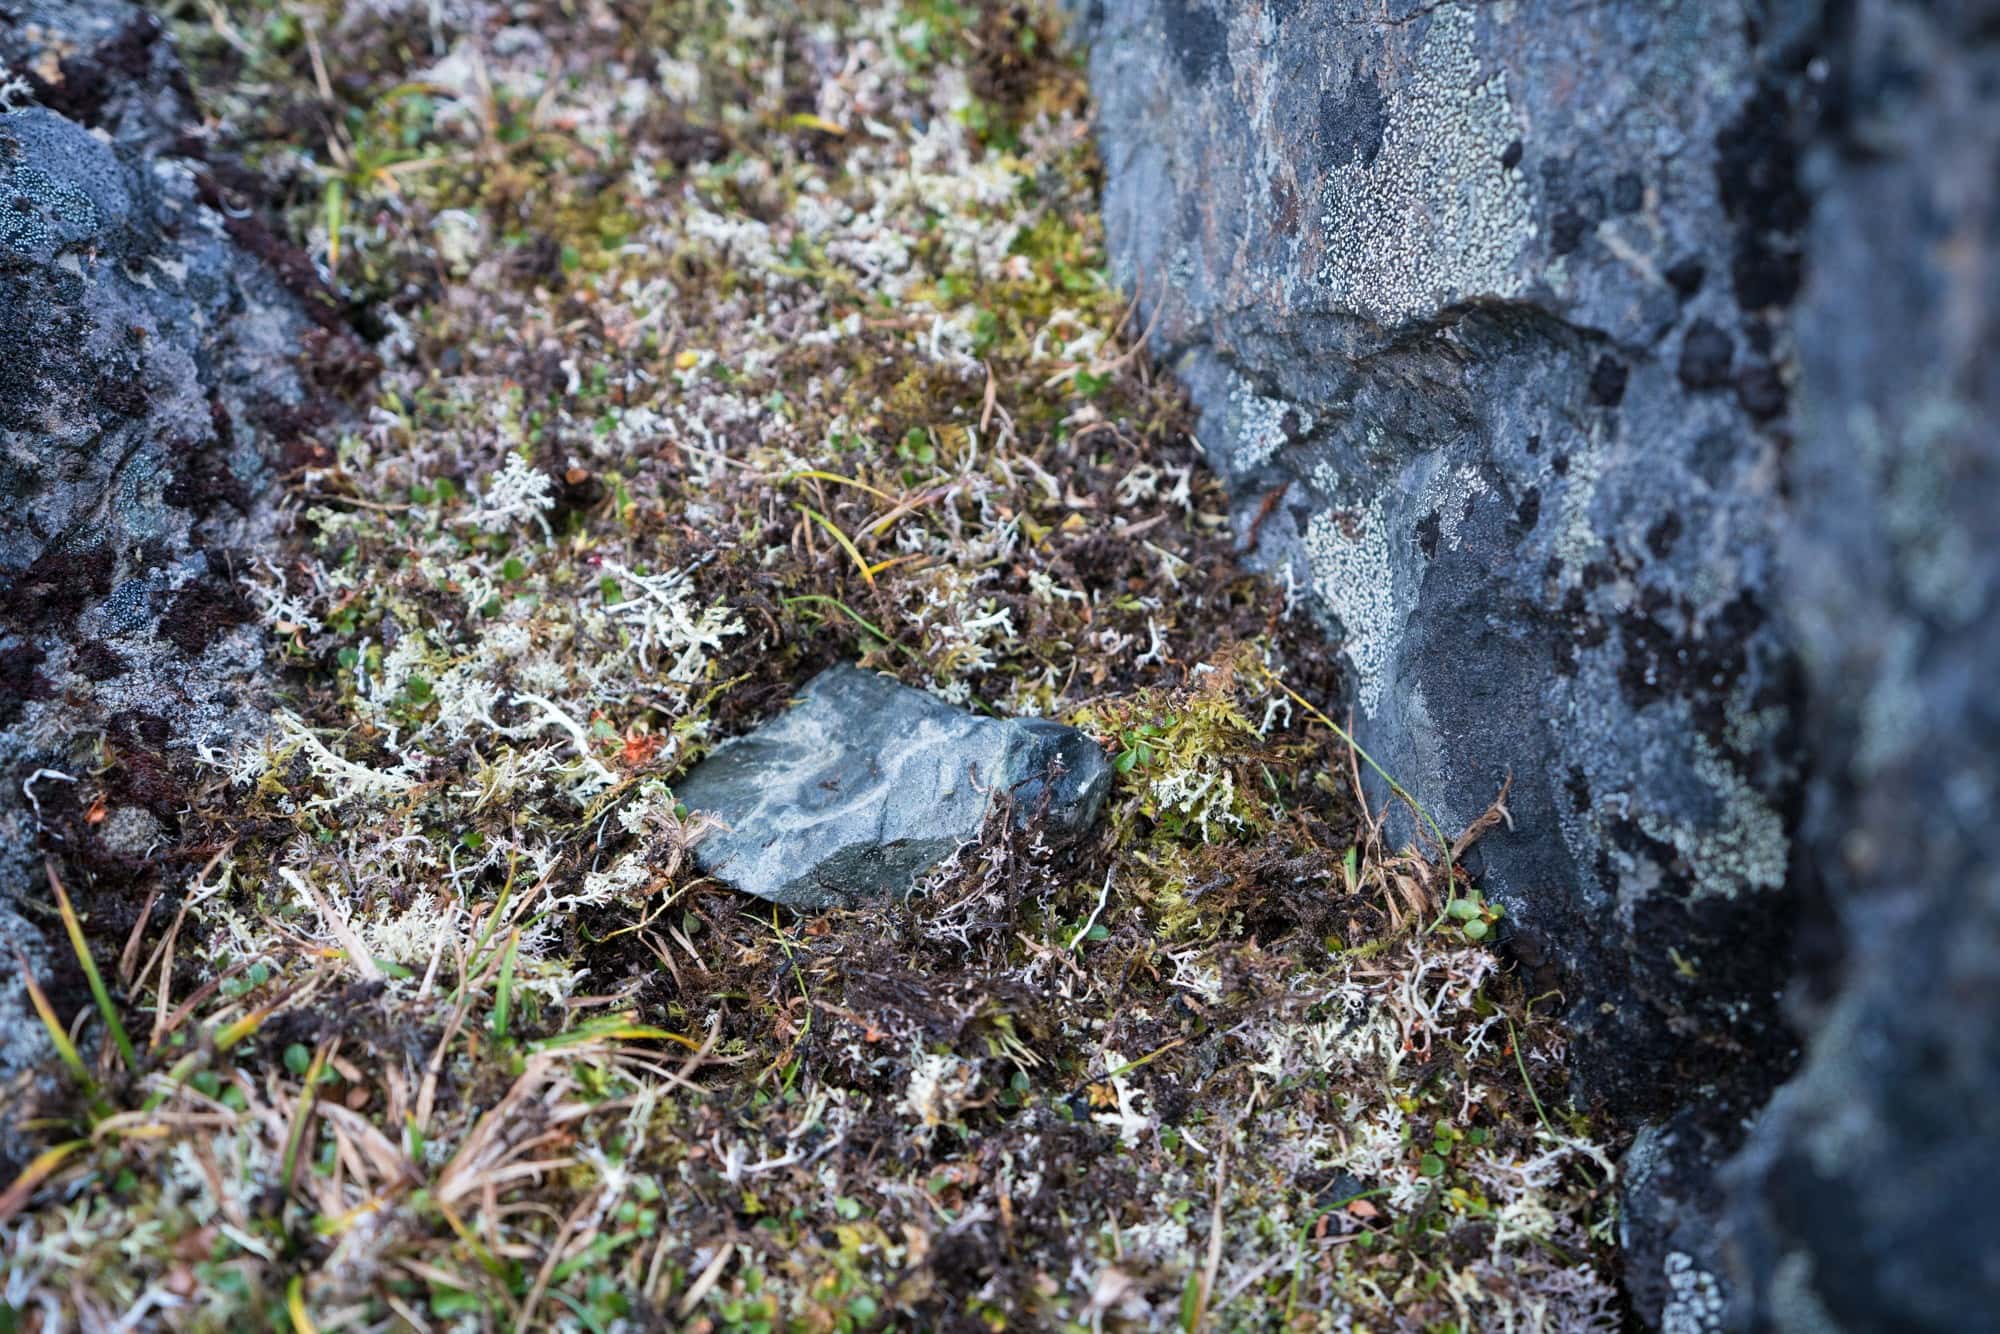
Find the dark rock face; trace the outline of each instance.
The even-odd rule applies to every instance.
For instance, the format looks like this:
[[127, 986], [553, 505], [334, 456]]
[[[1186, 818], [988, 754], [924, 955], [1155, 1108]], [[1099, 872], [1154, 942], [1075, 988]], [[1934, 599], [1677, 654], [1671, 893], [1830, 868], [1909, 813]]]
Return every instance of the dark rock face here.
[[1811, 682], [1805, 718], [1819, 771], [1802, 831], [1825, 877], [1847, 947], [1844, 988], [1818, 1021], [1804, 1069], [1772, 1102], [1734, 1176], [1734, 1262], [1750, 1318], [1784, 1329], [1971, 1329], [1991, 1323], [2000, 1295], [1992, 1182], [2000, 1178], [2000, 873], [1989, 844], [2000, 782], [2000, 506], [2000, 29], [1970, 8], [1863, 1], [1829, 56], [1849, 99], [1807, 164], [1814, 211], [1803, 241], [1805, 282], [1795, 314], [1799, 352], [1797, 442], [1786, 461], [1791, 516], [1785, 532], [1783, 595]]
[[1782, 1063], [1787, 1039], [1766, 1023], [1787, 945], [1790, 824], [1799, 802], [1794, 663], [1773, 613], [1782, 429], [1771, 420], [1805, 213], [1789, 131], [1811, 91], [1778, 78], [1810, 54], [1799, 25], [1752, 24], [1743, 5], [1618, 6], [1581, 13], [1563, 4], [1205, 7], [1130, 0], [1105, 4], [1091, 54], [1107, 173], [1105, 215], [1121, 277], [1140, 291], [1155, 350], [1178, 367], [1202, 412], [1202, 443], [1227, 478], [1262, 557], [1343, 643], [1364, 744], [1450, 827], [1479, 815], [1511, 773], [1513, 829], [1482, 844], [1484, 880], [1516, 925], [1512, 946], [1570, 998], [1586, 1092], [1626, 1114], [1666, 1114], [1693, 1093], [1742, 1115]]
[[[93, 3], [12, 5], [0, 22], [0, 68], [17, 75], [0, 123], [0, 489], [7, 513], [0, 535], [0, 945], [23, 948], [46, 979], [67, 949], [49, 955], [16, 906], [23, 896], [48, 897], [39, 859], [51, 849], [89, 878], [92, 862], [138, 864], [118, 838], [144, 826], [169, 842], [182, 796], [171, 774], [257, 716], [244, 683], [262, 656], [240, 584], [244, 551], [268, 526], [256, 498], [268, 473], [266, 420], [295, 412], [306, 392], [294, 367], [305, 322], [295, 299], [230, 234], [233, 221], [202, 201], [211, 188], [186, 129], [198, 122], [184, 79], [155, 18], [133, 6]], [[0, 1012], [0, 1079], [34, 1059], [40, 1030], [11, 987]], [[97, 823], [82, 821], [75, 782], [101, 737], [120, 762], [105, 781], [110, 813]]]
[[[1363, 742], [1450, 827], [1475, 817], [1511, 772], [1513, 829], [1481, 845], [1486, 888], [1509, 906], [1515, 956], [1569, 999], [1579, 1091], [1643, 1130], [1625, 1166], [1623, 1236], [1634, 1310], [1666, 1329], [1968, 1327], [1988, 1319], [1999, 1284], [1980, 1187], [2000, 1164], [2000, 880], [1974, 842], [2000, 790], [2000, 708], [1988, 683], [2000, 653], [2000, 445], [1995, 444], [1999, 31], [1980, 7], [1803, 0], [1577, 8], [1549, 2], [1341, 5], [1104, 0], [1090, 20], [1111, 245], [1162, 354], [1191, 387], [1209, 457], [1231, 482], [1242, 532], [1344, 647]], [[1796, 1063], [1796, 1031], [1812, 1035], [1803, 1071], [1749, 1130], [1767, 1093]]]
[[676, 785], [676, 796], [693, 810], [719, 816], [728, 827], [695, 845], [702, 869], [747, 893], [806, 911], [909, 891], [928, 870], [979, 836], [990, 809], [1006, 802], [1016, 822], [1063, 841], [1081, 835], [1092, 824], [1111, 785], [1112, 770], [1100, 747], [1079, 730], [1036, 718], [999, 720], [971, 715], [880, 675], [843, 665], [822, 672], [803, 689], [796, 707], [754, 732], [720, 746]]

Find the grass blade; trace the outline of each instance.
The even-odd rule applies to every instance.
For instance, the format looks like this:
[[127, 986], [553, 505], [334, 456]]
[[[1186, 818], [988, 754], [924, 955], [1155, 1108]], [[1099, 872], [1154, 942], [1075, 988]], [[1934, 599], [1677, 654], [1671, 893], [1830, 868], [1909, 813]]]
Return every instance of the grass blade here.
[[286, 1301], [287, 1311], [295, 1334], [317, 1334], [317, 1330], [307, 1311], [304, 1299], [302, 1276], [294, 1275], [288, 1283]]
[[59, 1057], [88, 1094], [94, 1092], [95, 1085], [86, 1066], [53, 1009], [45, 994], [38, 985], [25, 958], [17, 955], [23, 979], [34, 1008], [44, 1025]]
[[89, 1140], [74, 1140], [53, 1146], [36, 1157], [0, 1195], [0, 1223], [6, 1223], [24, 1206], [43, 1182], [72, 1154], [88, 1144]]
[[304, 1085], [288, 1133], [283, 1155], [280, 1180], [286, 1190], [292, 1186], [297, 1160], [297, 1155], [310, 1120], [320, 1076], [325, 1066], [329, 1050], [328, 1044], [322, 1043], [316, 1050], [303, 1077]]
[[86, 942], [75, 910], [51, 862], [45, 864], [47, 875], [57, 899], [58, 908], [74, 951], [84, 972], [95, 1001], [128, 1070], [137, 1070], [136, 1054]]
[[924, 661], [919, 654], [887, 635], [884, 631], [837, 598], [822, 594], [804, 594], [796, 596], [781, 598], [781, 602], [788, 607], [800, 604], [830, 604], [879, 641], [903, 654], [916, 663]]
[[644, 1039], [676, 1042], [692, 1050], [700, 1050], [700, 1044], [684, 1035], [651, 1026], [638, 1024], [632, 1015], [618, 1015], [585, 1022], [565, 1032], [530, 1043], [530, 1050], [538, 1053], [562, 1049], [605, 1039], [633, 1040]]
[[516, 958], [521, 931], [517, 927], [510, 935], [500, 967], [493, 1019], [493, 1034], [496, 1040], [504, 1040], [508, 1035]]
[[260, 1008], [229, 1024], [217, 1032], [215, 1038], [215, 1048], [218, 1053], [226, 1052], [255, 1034], [263, 1023], [279, 1006], [273, 1005]]
[[865, 583], [872, 588], [875, 582], [873, 570], [850, 538], [830, 519], [816, 510], [802, 504], [795, 504], [797, 509], [824, 529], [850, 557], [862, 575]]
[[798, 478], [810, 478], [832, 482], [856, 488], [868, 493], [892, 505], [896, 503], [896, 498], [877, 488], [848, 477], [830, 471], [815, 469], [800, 469], [787, 474], [779, 480], [787, 483]]

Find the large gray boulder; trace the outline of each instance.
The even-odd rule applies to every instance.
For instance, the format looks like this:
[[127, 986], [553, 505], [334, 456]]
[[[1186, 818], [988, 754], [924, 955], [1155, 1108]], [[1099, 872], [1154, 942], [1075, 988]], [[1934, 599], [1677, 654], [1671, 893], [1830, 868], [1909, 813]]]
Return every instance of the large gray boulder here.
[[[0, 557], [0, 959], [21, 948], [58, 1000], [74, 999], [77, 968], [65, 944], [48, 949], [33, 922], [51, 924], [42, 857], [56, 855], [102, 939], [135, 910], [173, 837], [197, 746], [223, 744], [258, 718], [253, 678], [263, 653], [240, 582], [250, 550], [270, 528], [261, 496], [279, 445], [312, 416], [296, 364], [309, 320], [252, 243], [274, 254], [278, 246], [247, 217], [225, 215], [191, 129], [200, 119], [158, 20], [138, 7], [95, 0], [83, 4], [10, 3], [0, 21], [0, 81], [9, 87], [0, 121]], [[43, 1053], [43, 1038], [17, 987], [0, 988], [0, 1085]], [[83, 819], [85, 790], [108, 803], [99, 821]]]
[[1797, 290], [1800, 198], [1786, 131], [1805, 90], [1775, 79], [1809, 53], [1795, 27], [1754, 18], [1746, 3], [1588, 7], [1560, 2], [1210, 5], [1201, 0], [1111, 0], [1096, 12], [1091, 61], [1106, 174], [1104, 213], [1119, 278], [1138, 291], [1154, 351], [1179, 369], [1201, 413], [1200, 439], [1235, 496], [1240, 531], [1342, 644], [1363, 744], [1450, 828], [1471, 823], [1512, 775], [1511, 826], [1480, 843], [1486, 887], [1509, 908], [1514, 948], [1569, 998], [1586, 1093], [1625, 1113], [1667, 1112], [1691, 1094], [1751, 1109], [1734, 1076], [1782, 1062], [1784, 1039], [1767, 1021], [1787, 936], [1790, 821], [1802, 794], [1794, 730], [1795, 669], [1773, 609], [1788, 336], [1781, 312]]
[[797, 705], [758, 729], [721, 745], [675, 786], [680, 802], [723, 823], [695, 846], [702, 870], [745, 892], [804, 912], [911, 891], [927, 871], [980, 837], [990, 814], [1004, 810], [1017, 826], [1060, 844], [1089, 830], [1112, 783], [1112, 769], [1101, 748], [1084, 732], [1048, 720], [981, 718], [873, 672], [842, 664], [819, 674], [801, 690]]
[[1801, 833], [1826, 879], [1847, 949], [1843, 989], [1817, 1022], [1804, 1070], [1775, 1099], [1735, 1172], [1732, 1255], [1741, 1324], [1767, 1320], [1782, 1330], [1958, 1330], [1990, 1327], [2000, 1309], [2000, 1211], [1991, 1184], [2000, 1179], [2000, 868], [1989, 842], [2000, 795], [2000, 201], [2000, 32], [1988, 8], [1860, 1], [1825, 57], [1847, 96], [1806, 166], [1814, 210], [1805, 238], [1805, 285], [1794, 313], [1799, 367], [1796, 443], [1786, 461], [1783, 604], [1795, 626], [1809, 685], [1805, 718], [1817, 771]]
[[[1207, 453], [1232, 485], [1240, 533], [1342, 645], [1362, 742], [1450, 827], [1466, 824], [1512, 774], [1511, 827], [1481, 843], [1486, 888], [1510, 908], [1513, 953], [1568, 1000], [1579, 1092], [1640, 1134], [1625, 1164], [1621, 1232], [1633, 1309], [1667, 1329], [1969, 1327], [1989, 1318], [1999, 1288], [1982, 1185], [2000, 1164], [2000, 883], [1976, 840], [2000, 787], [2000, 710], [1988, 685], [2000, 654], [2000, 443], [1996, 443], [1996, 30], [1987, 7], [1773, 0], [1618, 5], [1105, 0], [1089, 11], [1109, 241], [1159, 352], [1191, 388]], [[1797, 1032], [1812, 1035], [1804, 1070], [1760, 1116], [1765, 1094], [1793, 1068]]]

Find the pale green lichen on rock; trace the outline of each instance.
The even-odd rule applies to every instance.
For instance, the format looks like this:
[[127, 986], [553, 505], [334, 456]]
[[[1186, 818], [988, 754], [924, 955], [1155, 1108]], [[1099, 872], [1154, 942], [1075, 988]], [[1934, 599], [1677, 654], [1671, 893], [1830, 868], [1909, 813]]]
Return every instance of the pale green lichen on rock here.
[[[1397, 594], [1389, 560], [1385, 497], [1378, 493], [1364, 508], [1317, 509], [1310, 518], [1303, 545], [1311, 576], [1310, 587], [1338, 623], [1343, 635], [1343, 650], [1355, 673], [1357, 704], [1370, 715], [1381, 707], [1397, 623]], [[1318, 489], [1328, 497], [1339, 495], [1329, 474]]]

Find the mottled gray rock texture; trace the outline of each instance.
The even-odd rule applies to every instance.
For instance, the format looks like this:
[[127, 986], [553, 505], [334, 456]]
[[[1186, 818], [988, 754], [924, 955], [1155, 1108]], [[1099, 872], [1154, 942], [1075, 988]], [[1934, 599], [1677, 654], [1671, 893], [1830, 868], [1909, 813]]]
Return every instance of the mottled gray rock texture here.
[[1799, 355], [1797, 437], [1784, 465], [1790, 500], [1783, 547], [1783, 605], [1796, 629], [1809, 684], [1805, 720], [1817, 770], [1801, 833], [1825, 879], [1847, 954], [1831, 1009], [1806, 1013], [1815, 1028], [1804, 1069], [1773, 1101], [1735, 1175], [1733, 1266], [1747, 1301], [1736, 1317], [1786, 1330], [1988, 1329], [2000, 1311], [2000, 997], [2000, 864], [1991, 845], [2000, 796], [2000, 215], [2000, 29], [1991, 6], [1859, 2], [1823, 56], [1844, 94], [1804, 167], [1814, 212], [1804, 236], [1805, 284], [1793, 316]]
[[676, 786], [676, 796], [691, 809], [719, 817], [728, 828], [702, 838], [695, 850], [701, 869], [750, 894], [806, 912], [911, 891], [928, 870], [980, 836], [990, 811], [1006, 809], [1017, 824], [1059, 842], [1079, 836], [1091, 826], [1111, 785], [1112, 769], [1098, 744], [1079, 730], [1041, 719], [996, 719], [974, 716], [878, 674], [842, 664], [809, 681], [794, 707], [754, 732], [721, 745]]
[[1181, 372], [1201, 412], [1200, 440], [1233, 489], [1241, 532], [1343, 645], [1364, 744], [1450, 828], [1469, 824], [1512, 776], [1512, 825], [1479, 844], [1486, 887], [1509, 908], [1514, 948], [1569, 998], [1586, 1093], [1626, 1113], [1666, 1112], [1696, 1090], [1726, 1101], [1732, 1071], [1781, 1062], [1784, 1039], [1765, 1024], [1786, 936], [1790, 822], [1800, 800], [1793, 660], [1772, 614], [1788, 339], [1781, 313], [1798, 286], [1797, 226], [1805, 217], [1786, 136], [1800, 93], [1767, 81], [1768, 70], [1797, 63], [1799, 34], [1736, 3], [1576, 7], [1563, 2], [1207, 5], [1200, 0], [1109, 0], [1095, 14], [1091, 63], [1106, 170], [1105, 213], [1119, 278], [1139, 293], [1153, 348]]
[[[1512, 952], [1568, 1000], [1579, 1093], [1642, 1131], [1626, 1162], [1621, 1227], [1634, 1312], [1667, 1328], [1964, 1328], [1988, 1321], [2000, 1291], [1985, 1184], [2000, 1162], [2000, 882], [1977, 840], [2000, 789], [2000, 607], [2000, 340], [1995, 337], [2000, 37], [1988, 6], [1805, 0], [1638, 4], [1103, 0], [1087, 11], [1111, 247], [1159, 352], [1190, 386], [1208, 456], [1231, 483], [1241, 534], [1342, 646], [1363, 742], [1450, 827], [1470, 821], [1511, 773], [1513, 827], [1480, 844], [1486, 888], [1510, 908]], [[1804, 1068], [1750, 1131], [1765, 1096], [1797, 1063], [1797, 1034], [1811, 1036]]]
[[[199, 114], [158, 20], [138, 7], [96, 0], [83, 4], [9, 3], [0, 17], [0, 81], [10, 88], [0, 123], [0, 542], [0, 958], [21, 947], [67, 1014], [86, 1002], [67, 945], [47, 949], [39, 933], [53, 924], [41, 859], [56, 856], [103, 939], [136, 912], [174, 840], [197, 745], [221, 743], [258, 716], [250, 681], [263, 655], [238, 578], [268, 519], [258, 500], [279, 444], [297, 434], [309, 390], [295, 367], [310, 323], [269, 262], [276, 245], [241, 209], [228, 213], [198, 137]], [[0, 988], [0, 1083], [41, 1052], [41, 1031], [15, 987]], [[109, 806], [99, 822], [82, 818], [86, 788]], [[87, 783], [46, 776], [23, 790], [38, 769], [91, 777]]]

